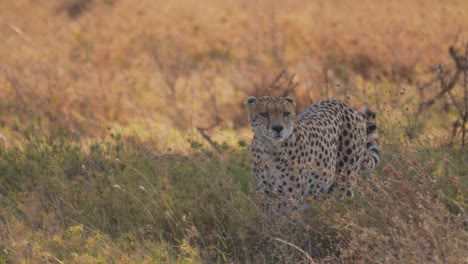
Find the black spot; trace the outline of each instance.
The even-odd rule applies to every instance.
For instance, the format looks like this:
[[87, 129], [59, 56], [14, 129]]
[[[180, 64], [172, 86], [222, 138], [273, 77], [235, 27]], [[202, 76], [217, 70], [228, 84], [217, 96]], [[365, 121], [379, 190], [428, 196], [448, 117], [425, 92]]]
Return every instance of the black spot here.
[[374, 124], [367, 127], [367, 134], [369, 134], [373, 133], [376, 129], [376, 125]]

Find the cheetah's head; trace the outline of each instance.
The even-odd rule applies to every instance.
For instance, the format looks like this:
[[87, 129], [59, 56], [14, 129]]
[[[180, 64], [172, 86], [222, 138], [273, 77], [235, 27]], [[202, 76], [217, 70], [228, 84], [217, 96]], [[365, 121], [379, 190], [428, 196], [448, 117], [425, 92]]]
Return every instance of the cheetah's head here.
[[284, 140], [292, 134], [294, 127], [294, 123], [296, 114], [295, 109], [296, 105], [295, 100], [291, 97], [275, 97], [265, 96], [258, 98], [251, 96], [246, 99], [245, 104], [246, 105], [252, 129], [256, 137], [261, 138], [266, 138], [279, 142]]

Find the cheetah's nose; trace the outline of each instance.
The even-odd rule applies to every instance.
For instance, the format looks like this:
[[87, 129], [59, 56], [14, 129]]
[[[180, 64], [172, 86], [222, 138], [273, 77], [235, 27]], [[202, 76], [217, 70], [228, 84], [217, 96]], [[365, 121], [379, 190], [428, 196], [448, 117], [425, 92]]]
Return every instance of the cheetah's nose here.
[[279, 134], [283, 129], [283, 126], [279, 125], [276, 125], [272, 127], [272, 131], [273, 130]]

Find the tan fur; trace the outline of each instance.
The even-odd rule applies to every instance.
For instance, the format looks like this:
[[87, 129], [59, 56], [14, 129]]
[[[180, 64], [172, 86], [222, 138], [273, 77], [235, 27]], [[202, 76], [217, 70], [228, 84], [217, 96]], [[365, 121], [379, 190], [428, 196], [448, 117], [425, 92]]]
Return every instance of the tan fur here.
[[309, 196], [316, 197], [330, 192], [337, 188], [343, 195], [353, 196], [353, 188], [356, 183], [359, 170], [364, 169], [374, 169], [380, 159], [376, 137], [375, 113], [368, 109], [361, 112], [355, 110], [344, 103], [334, 100], [326, 100], [315, 103], [297, 117], [295, 112], [296, 102], [290, 97], [271, 97], [266, 96], [259, 98], [249, 97], [245, 102], [254, 136], [252, 143], [252, 173], [259, 191], [288, 207], [299, 208]]

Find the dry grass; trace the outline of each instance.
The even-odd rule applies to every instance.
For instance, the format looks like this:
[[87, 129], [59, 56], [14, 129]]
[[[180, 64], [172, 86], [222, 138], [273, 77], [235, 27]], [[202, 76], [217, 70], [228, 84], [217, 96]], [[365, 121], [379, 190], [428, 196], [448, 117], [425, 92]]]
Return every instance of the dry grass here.
[[204, 147], [194, 149], [190, 157], [156, 154], [146, 146], [147, 142], [136, 142], [131, 145], [123, 143], [118, 135], [112, 139], [87, 147], [77, 147], [69, 140], [32, 138], [19, 148], [0, 149], [0, 193], [0, 231], [0, 262], [5, 263], [29, 262], [74, 263], [116, 262], [223, 263], [309, 263], [311, 259], [318, 263], [461, 263], [466, 260], [467, 245], [466, 214], [467, 184], [466, 150], [437, 149], [388, 137], [383, 157], [384, 162], [377, 172], [359, 179], [358, 196], [348, 200], [331, 199], [313, 202], [303, 214], [293, 213], [287, 217], [264, 211], [253, 188], [249, 172], [249, 160], [246, 147], [225, 150], [226, 160], [213, 157], [213, 153]]
[[417, 94], [416, 88], [430, 77], [425, 72], [436, 63], [449, 63], [448, 46], [456, 40], [466, 40], [467, 36], [463, 29], [468, 27], [468, 19], [463, 13], [465, 2], [405, 2], [379, 3], [371, 1], [357, 5], [342, 1], [317, 1], [306, 3], [295, 1], [241, 1], [229, 3], [211, 0], [201, 5], [191, 1], [96, 1], [72, 0], [41, 3], [19, 1], [1, 3], [0, 32], [3, 37], [0, 53], [2, 60], [0, 75], [3, 127], [10, 128], [17, 122], [24, 123], [33, 117], [47, 123], [46, 127], [53, 131], [63, 130], [79, 137], [93, 137], [101, 135], [109, 127], [156, 132], [156, 142], [164, 142], [172, 137], [169, 127], [186, 130], [192, 127], [209, 127], [222, 124], [226, 129], [246, 124], [240, 103], [247, 94], [268, 93], [267, 86], [283, 67], [296, 74], [296, 80], [301, 84], [295, 92], [303, 108], [312, 101], [331, 96], [344, 99], [350, 95], [358, 105], [369, 100], [359, 91], [369, 88], [377, 98], [386, 97], [389, 104], [396, 99], [385, 95], [388, 90], [398, 93], [404, 89], [411, 99]]
[[[0, 1], [0, 143], [0, 263], [106, 263], [153, 262], [186, 263], [298, 263], [313, 260], [319, 263], [462, 263], [467, 261], [467, 147], [459, 148], [460, 136], [452, 137], [453, 123], [460, 119], [454, 101], [463, 106], [463, 83], [457, 83], [449, 96], [443, 96], [421, 114], [416, 114], [421, 104], [438, 94], [442, 88], [431, 80], [438, 77], [431, 69], [438, 64], [446, 70], [454, 66], [447, 48], [468, 42], [468, 3], [464, 1], [393, 1], [385, 3], [367, 0], [358, 4], [340, 0], [326, 1], [192, 1], [67, 0], [41, 1]], [[250, 134], [242, 103], [246, 95], [283, 94], [284, 87], [271, 89], [270, 85], [283, 68], [288, 73], [280, 83], [298, 84], [293, 93], [302, 109], [313, 101], [329, 97], [345, 100], [357, 107], [366, 104], [378, 112], [383, 162], [378, 171], [361, 179], [357, 198], [349, 201], [328, 200], [314, 203], [306, 212], [288, 218], [268, 215], [259, 207], [250, 176], [246, 146]]]

